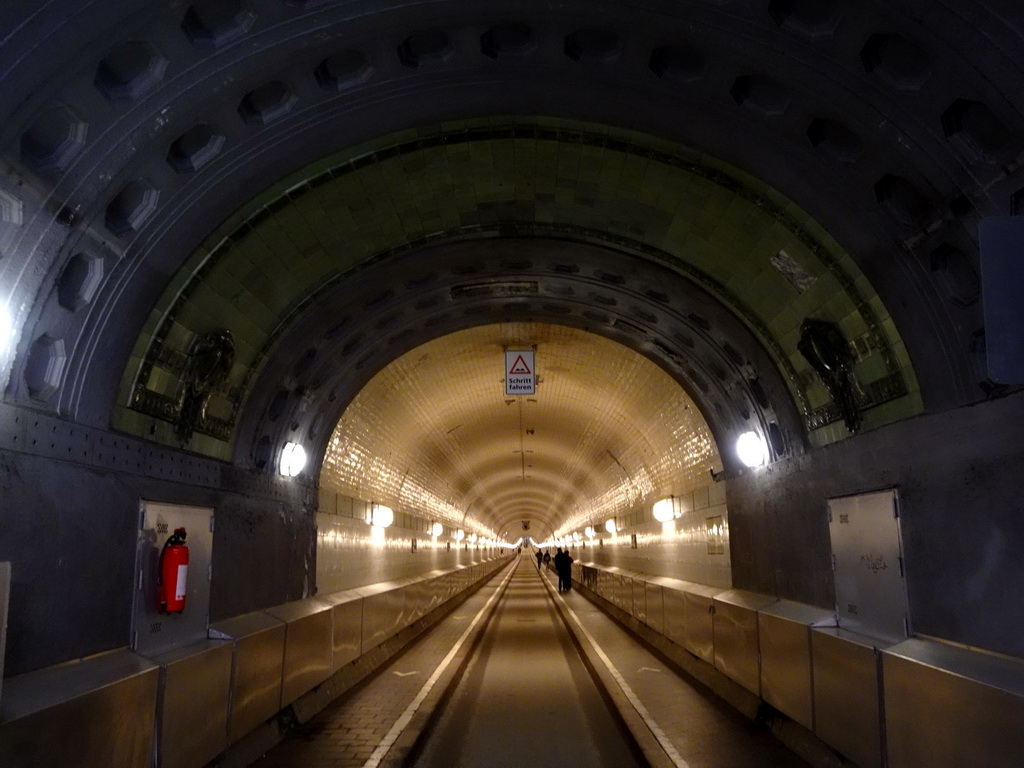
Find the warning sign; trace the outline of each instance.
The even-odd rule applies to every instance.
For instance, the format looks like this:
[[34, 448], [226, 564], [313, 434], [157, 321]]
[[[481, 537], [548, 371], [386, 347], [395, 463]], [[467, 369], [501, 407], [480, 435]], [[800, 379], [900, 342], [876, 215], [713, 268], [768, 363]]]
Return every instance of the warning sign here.
[[505, 350], [505, 395], [530, 395], [536, 393], [535, 354], [533, 350]]

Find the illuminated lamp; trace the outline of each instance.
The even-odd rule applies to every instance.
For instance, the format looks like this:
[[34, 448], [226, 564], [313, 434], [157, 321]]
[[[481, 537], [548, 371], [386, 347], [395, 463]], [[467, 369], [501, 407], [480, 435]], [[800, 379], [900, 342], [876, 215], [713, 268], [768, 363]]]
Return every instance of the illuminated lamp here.
[[660, 522], [668, 522], [674, 519], [674, 503], [672, 497], [660, 500], [653, 505], [653, 515], [656, 520]]
[[764, 464], [767, 458], [767, 447], [764, 441], [756, 432], [749, 431], [742, 434], [738, 439], [736, 445], [737, 454], [742, 463], [751, 468], [755, 468]]
[[280, 473], [287, 477], [295, 477], [301, 472], [306, 463], [306, 452], [302, 446], [293, 442], [287, 442], [282, 451], [279, 464]]
[[381, 505], [373, 505], [371, 515], [371, 525], [381, 528], [385, 528], [391, 525], [394, 521], [394, 511], [389, 507]]

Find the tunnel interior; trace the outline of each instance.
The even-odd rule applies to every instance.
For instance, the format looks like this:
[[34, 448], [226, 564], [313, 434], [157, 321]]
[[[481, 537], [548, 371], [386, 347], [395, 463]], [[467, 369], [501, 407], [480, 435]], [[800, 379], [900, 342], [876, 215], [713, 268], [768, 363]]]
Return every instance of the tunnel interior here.
[[[1020, 341], [986, 314], [986, 291], [1014, 286], [991, 269], [979, 232], [989, 226], [1018, 243], [1024, 206], [1024, 14], [1014, 4], [741, 0], [565, 2], [226, 0], [45, 3], [9, 0], [0, 23], [0, 404], [0, 561], [12, 564], [4, 677], [26, 675], [131, 646], [141, 520], [148, 503], [212, 510], [208, 625], [322, 594], [468, 564], [480, 547], [436, 546], [430, 526], [509, 543], [528, 530], [555, 539], [615, 520], [619, 539], [587, 544], [609, 566], [747, 590], [838, 612], [828, 505], [879, 491], [898, 496], [910, 634], [1018, 659], [1024, 656], [1019, 488], [1021, 383], [992, 367], [996, 340]], [[537, 399], [502, 397], [501, 351], [519, 345], [537, 352]], [[667, 496], [692, 525], [672, 543], [658, 535], [652, 505]], [[768, 447], [765, 466], [744, 467], [732, 447], [748, 431]], [[392, 507], [397, 519], [378, 550], [368, 542], [374, 505]], [[708, 523], [719, 516], [728, 547], [711, 569]], [[300, 445], [308, 468], [286, 477], [280, 459]]]

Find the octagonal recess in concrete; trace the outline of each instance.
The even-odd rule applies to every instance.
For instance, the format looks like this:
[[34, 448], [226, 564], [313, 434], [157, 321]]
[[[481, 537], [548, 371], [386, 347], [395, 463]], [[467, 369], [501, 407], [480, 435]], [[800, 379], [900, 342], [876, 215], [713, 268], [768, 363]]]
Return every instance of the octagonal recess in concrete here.
[[63, 339], [44, 334], [32, 342], [28, 355], [24, 371], [24, 378], [30, 394], [35, 400], [46, 401], [59, 389], [63, 375], [67, 358]]
[[895, 90], [910, 92], [919, 91], [931, 75], [932, 69], [929, 55], [913, 41], [898, 33], [879, 33], [871, 36], [861, 50], [861, 59], [866, 71], [876, 77]]
[[102, 283], [104, 275], [104, 263], [102, 258], [94, 254], [80, 253], [71, 256], [57, 281], [58, 300], [60, 305], [70, 311], [74, 312], [91, 303]]
[[188, 173], [198, 170], [211, 161], [219, 154], [226, 140], [222, 132], [213, 125], [203, 123], [194, 126], [183, 133], [171, 144], [167, 157], [168, 163], [179, 173]]
[[163, 78], [169, 62], [150, 42], [133, 40], [121, 44], [113, 49], [98, 65], [95, 80], [96, 87], [112, 102], [135, 101], [157, 86]]
[[181, 27], [192, 44], [201, 48], [217, 48], [241, 37], [247, 33], [256, 21], [256, 15], [252, 7], [243, 0], [201, 0], [187, 8]]
[[405, 67], [416, 68], [424, 66], [445, 64], [453, 60], [456, 55], [456, 51], [447, 32], [441, 29], [434, 29], [407, 36], [398, 47], [398, 55], [401, 62]]
[[247, 123], [259, 125], [266, 125], [286, 115], [295, 104], [298, 98], [286, 82], [275, 80], [266, 83], [247, 93], [240, 102], [238, 111], [242, 119]]
[[315, 77], [322, 88], [333, 91], [341, 91], [367, 82], [376, 71], [363, 52], [349, 49], [323, 59], [317, 67], [315, 73]]
[[156, 210], [160, 199], [160, 191], [147, 179], [137, 179], [124, 186], [107, 206], [105, 220], [107, 228], [116, 235], [126, 235], [138, 231]]
[[614, 30], [599, 28], [585, 28], [574, 32], [566, 36], [564, 43], [564, 54], [577, 63], [608, 64], [615, 62], [621, 54], [622, 43], [619, 35]]
[[525, 58], [536, 51], [537, 45], [533, 30], [528, 24], [502, 24], [492, 27], [481, 36], [481, 51], [486, 55], [494, 59], [503, 58]]
[[650, 69], [660, 78], [670, 81], [689, 83], [699, 81], [705, 76], [707, 65], [705, 57], [698, 51], [690, 46], [671, 45], [657, 48], [652, 52], [649, 62]]
[[41, 173], [61, 172], [65, 170], [85, 144], [89, 126], [71, 107], [62, 105], [52, 108], [41, 114], [31, 126], [21, 135], [21, 156], [26, 163]]

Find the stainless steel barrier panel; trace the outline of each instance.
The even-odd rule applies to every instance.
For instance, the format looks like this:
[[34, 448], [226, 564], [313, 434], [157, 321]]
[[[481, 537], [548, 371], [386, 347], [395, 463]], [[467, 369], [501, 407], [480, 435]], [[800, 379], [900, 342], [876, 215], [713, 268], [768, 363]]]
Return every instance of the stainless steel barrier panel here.
[[320, 599], [306, 599], [285, 604], [265, 611], [270, 615], [287, 623], [282, 680], [281, 710], [288, 705], [326, 679], [331, 673], [333, 650], [333, 617], [330, 604]]
[[660, 585], [650, 582], [644, 582], [643, 586], [645, 594], [645, 603], [646, 613], [643, 621], [651, 628], [660, 633], [664, 634], [664, 608], [663, 589]]
[[884, 641], [835, 628], [812, 629], [811, 634], [815, 720], [814, 734], [862, 768], [882, 768], [881, 704], [877, 650]]
[[193, 768], [207, 763], [227, 748], [229, 696], [233, 647], [229, 642], [206, 640], [152, 658], [162, 667], [158, 731], [158, 768]]
[[[78, 662], [19, 675], [7, 680], [0, 716], [0, 766], [76, 766], [84, 768], [151, 768], [160, 667], [125, 649]], [[111, 716], [119, 712], [129, 716]]]
[[627, 592], [628, 610], [631, 615], [642, 623], [646, 623], [647, 610], [646, 607], [646, 583], [644, 580], [630, 576], [626, 576], [625, 580]]
[[684, 647], [686, 642], [685, 629], [685, 605], [686, 597], [682, 586], [670, 588], [666, 586], [663, 590], [663, 607], [664, 625], [663, 634], [673, 642]]
[[612, 587], [613, 603], [619, 608], [629, 614], [632, 608], [631, 587], [629, 580], [620, 573], [612, 573]]
[[761, 669], [761, 695], [764, 700], [809, 730], [814, 729], [814, 719], [810, 628], [814, 626], [837, 626], [834, 612], [803, 604], [785, 600], [781, 600], [759, 611], [758, 617]]
[[722, 592], [722, 589], [693, 584], [685, 589], [684, 598], [685, 647], [705, 662], [714, 665], [714, 632], [713, 597]]
[[1024, 765], [1024, 662], [927, 640], [911, 639], [893, 646], [882, 652], [886, 728], [889, 768], [964, 768], [1010, 768]]
[[407, 580], [400, 581], [398, 586], [387, 594], [387, 613], [389, 620], [386, 630], [385, 639], [389, 638], [405, 627], [412, 623], [411, 615], [414, 609], [411, 593], [413, 588], [411, 582]]
[[280, 710], [286, 627], [284, 622], [265, 613], [256, 612], [236, 617], [214, 625], [210, 631], [211, 637], [233, 641], [234, 653], [231, 688], [231, 703], [228, 726], [228, 741], [234, 743]]
[[757, 612], [777, 601], [775, 597], [739, 590], [730, 590], [714, 596], [714, 667], [756, 695], [760, 696], [759, 634]]
[[320, 597], [332, 606], [332, 661], [331, 670], [332, 674], [362, 654], [362, 633], [363, 601], [357, 590], [348, 590]]
[[390, 636], [394, 621], [389, 611], [394, 602], [389, 600], [389, 593], [398, 587], [397, 583], [389, 582], [384, 582], [361, 588], [357, 591], [363, 596], [362, 647], [364, 653], [384, 642]]

